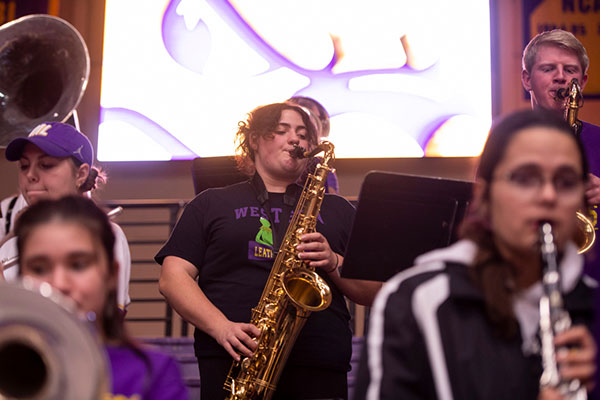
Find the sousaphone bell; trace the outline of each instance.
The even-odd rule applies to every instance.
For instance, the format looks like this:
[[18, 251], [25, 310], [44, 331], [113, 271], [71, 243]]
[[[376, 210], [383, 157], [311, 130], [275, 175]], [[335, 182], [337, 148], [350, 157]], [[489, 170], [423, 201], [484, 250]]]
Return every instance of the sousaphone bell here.
[[106, 398], [110, 384], [110, 372], [108, 360], [96, 331], [94, 321], [80, 316], [73, 302], [55, 290], [47, 283], [38, 283], [24, 278], [21, 282], [15, 283], [0, 282], [0, 399], [21, 400], [64, 400], [68, 399], [87, 400], [101, 400]]
[[77, 30], [69, 23], [57, 17], [39, 14], [25, 16], [0, 26], [0, 147], [6, 147], [12, 139], [26, 136], [37, 125], [46, 121], [67, 121], [81, 100], [88, 82], [90, 67], [89, 53], [86, 44]]

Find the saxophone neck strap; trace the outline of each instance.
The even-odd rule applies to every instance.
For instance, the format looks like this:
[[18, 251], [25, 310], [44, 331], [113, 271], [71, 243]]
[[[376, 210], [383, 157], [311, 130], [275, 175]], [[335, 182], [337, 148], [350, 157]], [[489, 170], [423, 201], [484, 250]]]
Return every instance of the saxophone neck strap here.
[[[265, 185], [262, 179], [258, 173], [255, 173], [253, 177], [249, 181], [249, 183], [253, 189], [257, 199], [262, 206], [268, 202], [269, 195]], [[294, 207], [296, 204], [302, 189], [297, 183], [292, 183], [286, 187], [286, 191], [284, 195], [284, 205]]]

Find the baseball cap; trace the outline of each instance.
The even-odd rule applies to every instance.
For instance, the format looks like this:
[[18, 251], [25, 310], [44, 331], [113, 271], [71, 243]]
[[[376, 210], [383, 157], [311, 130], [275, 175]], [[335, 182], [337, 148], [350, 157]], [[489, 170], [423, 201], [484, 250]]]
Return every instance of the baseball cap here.
[[91, 143], [88, 138], [77, 130], [72, 126], [68, 124], [57, 122], [45, 122], [35, 127], [31, 132], [27, 138], [17, 138], [11, 141], [6, 148], [5, 155], [6, 159], [10, 161], [16, 161], [20, 159], [24, 148], [27, 143], [32, 143], [38, 147], [47, 154], [54, 157], [72, 157], [91, 166], [93, 165], [93, 149]]

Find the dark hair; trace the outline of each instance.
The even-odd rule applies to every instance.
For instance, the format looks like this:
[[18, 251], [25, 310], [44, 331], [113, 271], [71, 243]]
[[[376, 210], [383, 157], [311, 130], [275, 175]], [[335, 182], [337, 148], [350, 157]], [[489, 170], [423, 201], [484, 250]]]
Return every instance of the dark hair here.
[[534, 127], [543, 127], [552, 128], [562, 132], [572, 137], [576, 144], [581, 155], [583, 178], [587, 180], [587, 174], [589, 168], [583, 145], [565, 120], [559, 117], [554, 113], [547, 110], [533, 110], [527, 109], [510, 114], [498, 121], [492, 128], [482, 153], [477, 171], [477, 177], [489, 182], [491, 181], [495, 169], [503, 158], [505, 152], [513, 137], [522, 130]]
[[[109, 219], [105, 212], [98, 207], [92, 200], [85, 197], [72, 195], [56, 200], [42, 200], [28, 207], [18, 219], [15, 228], [18, 252], [22, 253], [25, 244], [34, 230], [41, 225], [54, 221], [73, 222], [85, 228], [93, 237], [98, 239], [106, 256], [110, 276], [118, 275], [114, 254], [115, 236]], [[143, 393], [146, 394], [150, 389], [150, 382], [152, 375], [152, 365], [147, 356], [131, 338], [126, 331], [122, 314], [118, 307], [116, 290], [112, 289], [108, 294], [101, 317], [104, 336], [108, 339], [114, 340], [120, 344], [130, 348], [144, 363], [147, 368], [143, 386]]]
[[[512, 306], [512, 298], [515, 288], [513, 282], [513, 276], [511, 267], [501, 255], [494, 242], [493, 233], [486, 218], [482, 214], [478, 204], [472, 204], [460, 228], [460, 237], [474, 241], [478, 246], [478, 251], [475, 257], [470, 273], [473, 280], [483, 291], [488, 316], [501, 335], [507, 337], [513, 337], [518, 331], [518, 324], [515, 318]], [[565, 121], [553, 113], [545, 110], [525, 110], [510, 114], [498, 121], [492, 128], [481, 156], [477, 174], [477, 178], [486, 182], [482, 196], [482, 200], [489, 200], [490, 194], [490, 183], [492, 182], [495, 170], [504, 157], [506, 150], [516, 135], [526, 129], [536, 127], [545, 127], [557, 130], [572, 138], [576, 144], [580, 154], [583, 180], [587, 182], [588, 165], [583, 146], [581, 142]]]
[[[93, 237], [98, 239], [107, 258], [110, 276], [116, 276], [118, 272], [115, 267], [114, 254], [115, 237], [109, 220], [105, 212], [98, 208], [93, 201], [82, 196], [67, 196], [57, 200], [42, 200], [28, 207], [18, 219], [15, 228], [15, 232], [19, 254], [23, 251], [25, 244], [29, 239], [32, 232], [41, 225], [54, 221], [73, 222], [85, 228]], [[109, 294], [101, 317], [103, 324], [104, 334], [107, 338], [128, 342], [125, 332], [123, 322], [119, 316], [119, 312], [116, 296], [116, 290], [112, 290]]]
[[320, 123], [320, 137], [328, 137], [330, 130], [330, 116], [329, 114], [323, 105], [313, 98], [301, 96], [294, 96], [286, 101], [305, 107], [309, 108], [309, 112], [311, 107], [315, 107], [318, 111], [317, 117]]
[[275, 103], [267, 105], [260, 106], [248, 113], [246, 121], [239, 121], [238, 128], [235, 139], [238, 144], [236, 148], [237, 152], [236, 157], [238, 168], [244, 173], [251, 176], [255, 171], [254, 160], [255, 162], [255, 153], [250, 144], [251, 137], [266, 137], [272, 135], [280, 120], [283, 110], [292, 110], [299, 113], [307, 130], [307, 140], [313, 146], [317, 144], [317, 133], [315, 127], [304, 110], [297, 106], [287, 103]]
[[[78, 188], [78, 192], [82, 194], [99, 188], [100, 184], [106, 184], [107, 180], [108, 180], [106, 172], [101, 168], [90, 165], [90, 169], [87, 177], [85, 181]], [[76, 169], [80, 167], [83, 163], [79, 160], [73, 157], [69, 157], [73, 162]]]

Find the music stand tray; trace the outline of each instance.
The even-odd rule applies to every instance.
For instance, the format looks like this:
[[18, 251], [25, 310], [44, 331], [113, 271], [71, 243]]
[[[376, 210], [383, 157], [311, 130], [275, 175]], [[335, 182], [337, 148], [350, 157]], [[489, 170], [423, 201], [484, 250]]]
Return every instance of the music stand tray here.
[[342, 269], [342, 276], [347, 278], [385, 281], [400, 271], [413, 265], [415, 257], [433, 249], [446, 246], [456, 240], [456, 229], [465, 214], [471, 196], [472, 182], [377, 171], [372, 171], [367, 174], [361, 188], [355, 217]]

